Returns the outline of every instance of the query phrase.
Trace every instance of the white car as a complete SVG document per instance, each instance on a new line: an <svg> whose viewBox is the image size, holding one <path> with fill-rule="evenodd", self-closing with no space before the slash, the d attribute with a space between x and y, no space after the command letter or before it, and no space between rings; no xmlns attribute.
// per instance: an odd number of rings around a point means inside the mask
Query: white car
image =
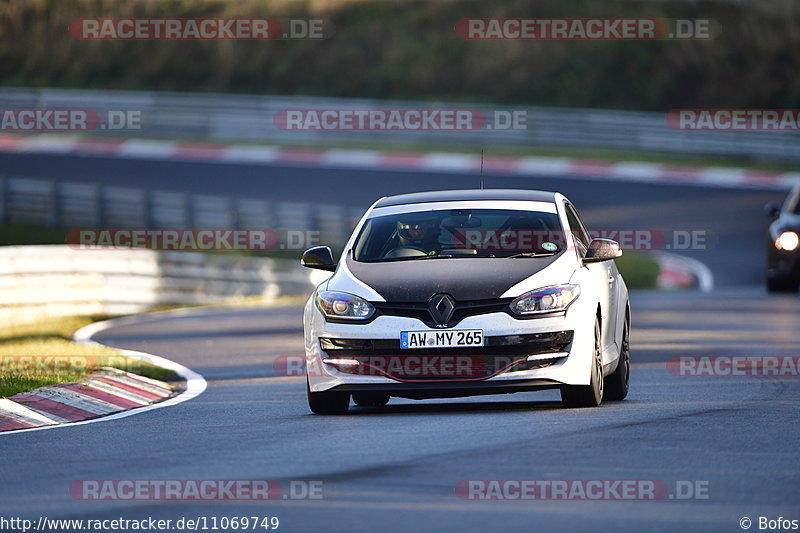
<svg viewBox="0 0 800 533"><path fill-rule="evenodd" d="M307 249L301 261L304 266L334 272L315 289L304 309L308 404L315 414L339 414L347 412L351 398L359 406L385 405L391 396L414 399L458 397L560 388L563 404L572 407L599 406L603 400L623 400L628 393L630 311L627 288L613 260L622 254L618 242L590 238L570 200L558 193L523 190L485 190L481 189L414 193L382 198L368 209L345 246L337 266L329 247Z"/></svg>

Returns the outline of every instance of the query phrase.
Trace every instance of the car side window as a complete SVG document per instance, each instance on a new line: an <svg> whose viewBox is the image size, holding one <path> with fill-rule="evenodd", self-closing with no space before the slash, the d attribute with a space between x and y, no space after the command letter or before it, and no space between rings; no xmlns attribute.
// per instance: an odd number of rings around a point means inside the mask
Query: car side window
<svg viewBox="0 0 800 533"><path fill-rule="evenodd" d="M568 222L572 233L579 248L580 255L584 256L589 247L590 238L573 207L569 204L565 204L565 208Z"/></svg>

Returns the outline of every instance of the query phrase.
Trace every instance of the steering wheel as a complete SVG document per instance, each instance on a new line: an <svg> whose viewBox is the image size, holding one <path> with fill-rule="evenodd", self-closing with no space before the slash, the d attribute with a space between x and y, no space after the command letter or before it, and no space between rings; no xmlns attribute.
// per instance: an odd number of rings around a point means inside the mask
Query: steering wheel
<svg viewBox="0 0 800 533"><path fill-rule="evenodd" d="M428 252L421 248L413 246L400 246L389 251L382 257L387 258L408 257L424 255L424 256L428 255Z"/></svg>

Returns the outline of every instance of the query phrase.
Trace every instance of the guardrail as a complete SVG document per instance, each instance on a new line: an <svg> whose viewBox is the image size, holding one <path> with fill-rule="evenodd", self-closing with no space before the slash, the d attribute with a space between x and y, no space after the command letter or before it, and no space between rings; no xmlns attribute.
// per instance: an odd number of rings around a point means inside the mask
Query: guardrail
<svg viewBox="0 0 800 533"><path fill-rule="evenodd" d="M343 245L365 209L294 202L276 202L259 199L153 190L20 177L0 177L0 224L21 224L62 228L187 229L269 229L277 231L314 232L319 242L298 242L296 246L323 244L339 247Z"/></svg>
<svg viewBox="0 0 800 533"><path fill-rule="evenodd" d="M252 296L269 299L285 295L307 294L319 280L315 273L301 267L296 259L278 259L227 254L137 249L119 250L83 250L64 245L0 246L0 321L22 323L51 316L136 313L164 304L205 304ZM18 177L0 177L0 223L70 229L110 228L119 229L219 229L248 229L271 230L282 236L288 229L303 237L302 242L279 243L279 248L302 248L323 244L341 247L364 211L360 209L212 195L205 195Z"/></svg>
<svg viewBox="0 0 800 533"><path fill-rule="evenodd" d="M150 250L76 250L64 245L0 247L0 319L7 323L21 323L53 316L138 313L162 304L206 304L253 296L268 299L289 295L293 296L309 294L314 285L313 271L301 267L297 261L265 258L189 252L158 252Z"/></svg>
<svg viewBox="0 0 800 533"><path fill-rule="evenodd" d="M585 109L494 106L352 99L246 95L55 89L0 88L0 108L13 109L41 108L54 109L132 110L141 112L142 128L125 130L124 135L156 136L277 142L353 142L381 140L398 145L417 145L429 142L478 146L517 145L598 148L792 159L800 159L800 135L787 132L757 132L683 131L669 128L664 113ZM272 119L277 111L291 109L404 109L422 107L437 109L480 109L492 116L495 111L525 110L525 129L484 129L468 131L288 131L277 128Z"/></svg>

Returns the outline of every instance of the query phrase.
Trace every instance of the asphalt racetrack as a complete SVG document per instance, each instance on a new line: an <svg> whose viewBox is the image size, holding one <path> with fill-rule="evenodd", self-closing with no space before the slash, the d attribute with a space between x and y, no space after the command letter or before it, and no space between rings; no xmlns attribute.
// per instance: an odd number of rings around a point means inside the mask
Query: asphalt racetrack
<svg viewBox="0 0 800 533"><path fill-rule="evenodd" d="M713 292L634 292L631 297L633 319L631 391L627 400L591 409L564 409L555 391L420 402L394 399L384 408L352 408L347 416L312 416L306 404L304 377L281 375L281 356L302 354L301 306L198 310L172 315L154 315L102 332L95 339L106 344L158 354L192 368L208 380L207 392L188 402L119 420L0 437L0 516L94 519L278 517L282 531L711 531L741 531L740 520L747 516L757 530L759 517L799 519L800 378L795 376L681 376L669 371L667 361L677 356L797 355L800 344L800 297L767 295L762 286L765 202L781 200L781 192L666 185L497 177L490 186L558 189L573 200L589 227L707 231L714 245L687 253L709 265L717 282ZM226 193L332 203L365 205L378 196L399 192L469 186L470 176L350 171L281 167L259 168L158 162L132 171L177 188L215 192L224 168ZM69 495L75 480L115 480L268 479L301 489L269 502L81 501ZM652 480L667 490L658 501L609 500L589 501L474 501L456 490L466 480ZM93 168L83 159L37 156L36 165L56 165L79 181L100 181L131 163L97 160ZM303 487L321 487L321 498L304 498ZM1 165L15 164L13 156L1 156ZM301 179L311 185L296 190Z"/></svg>

